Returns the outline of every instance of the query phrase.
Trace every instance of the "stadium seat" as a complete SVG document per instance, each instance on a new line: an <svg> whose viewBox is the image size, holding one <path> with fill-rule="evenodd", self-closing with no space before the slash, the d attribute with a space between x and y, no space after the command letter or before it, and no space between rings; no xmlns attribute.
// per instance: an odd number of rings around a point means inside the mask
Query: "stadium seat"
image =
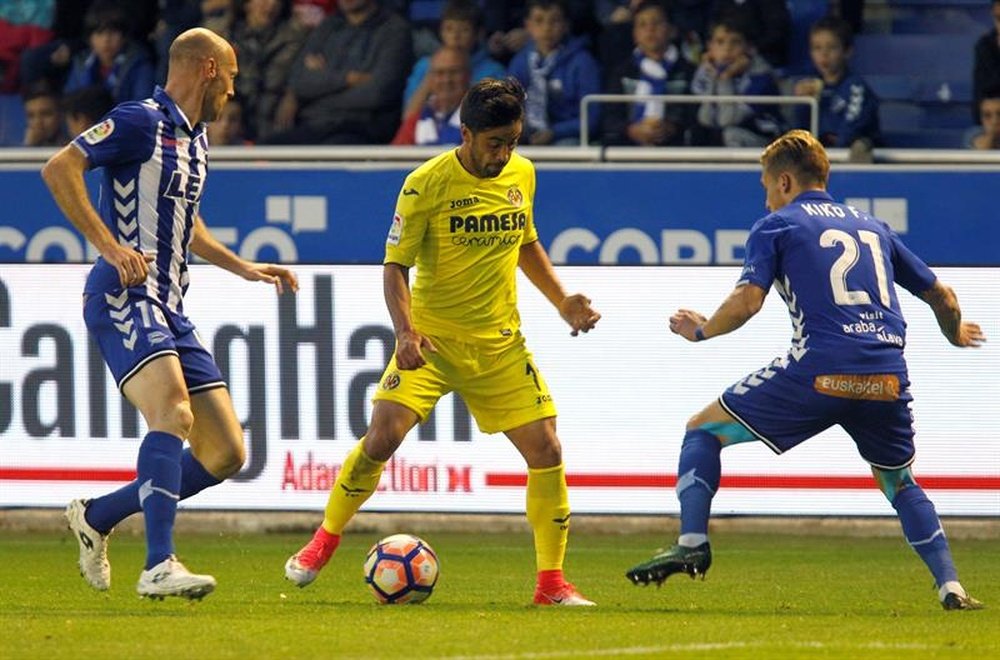
<svg viewBox="0 0 1000 660"><path fill-rule="evenodd" d="M892 148L960 149L964 147L963 141L967 130L957 129L941 129L925 130L883 131L883 138L885 146Z"/></svg>
<svg viewBox="0 0 1000 660"><path fill-rule="evenodd" d="M19 146L23 142L26 125L26 120L20 95L14 94L1 94L0 99L0 146Z"/></svg>
<svg viewBox="0 0 1000 660"><path fill-rule="evenodd" d="M925 77L932 74L945 78L963 76L972 71L974 43L979 36L974 34L904 34L900 35L884 34L863 34L856 38L851 63L852 69L861 75L882 74L901 74Z"/></svg>

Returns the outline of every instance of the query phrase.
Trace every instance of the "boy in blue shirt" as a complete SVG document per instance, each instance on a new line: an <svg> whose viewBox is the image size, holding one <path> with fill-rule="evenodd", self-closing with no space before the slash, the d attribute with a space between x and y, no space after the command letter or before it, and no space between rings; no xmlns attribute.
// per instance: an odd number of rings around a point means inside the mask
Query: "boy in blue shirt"
<svg viewBox="0 0 1000 660"><path fill-rule="evenodd" d="M600 78L597 62L586 49L582 38L567 39L569 29L567 8L563 0L531 0L525 24L532 41L512 58L508 71L527 90L525 126L525 143L534 145L555 144L578 144L580 132L580 102L583 96L600 92ZM597 112L591 112L588 119L591 134L596 129L598 122Z"/></svg>

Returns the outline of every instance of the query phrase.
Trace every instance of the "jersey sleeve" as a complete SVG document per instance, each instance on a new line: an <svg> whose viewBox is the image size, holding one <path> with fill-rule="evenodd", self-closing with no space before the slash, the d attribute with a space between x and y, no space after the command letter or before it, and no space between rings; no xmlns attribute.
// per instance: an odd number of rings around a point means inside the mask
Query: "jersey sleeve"
<svg viewBox="0 0 1000 660"><path fill-rule="evenodd" d="M534 219L534 212L533 212L536 188L536 179L535 170L532 164L528 162L527 184L526 187L527 191L526 218L525 228L522 237L522 245L529 244L538 240L539 238Z"/></svg>
<svg viewBox="0 0 1000 660"><path fill-rule="evenodd" d="M771 215L757 221L752 228L746 242L744 264L737 285L752 284L756 285L767 291L777 275L779 243L789 228L787 224L780 216Z"/></svg>
<svg viewBox="0 0 1000 660"><path fill-rule="evenodd" d="M902 241L897 234L887 227L892 247L892 262L895 282L914 295L918 295L932 287L937 277L924 261L909 249Z"/></svg>
<svg viewBox="0 0 1000 660"><path fill-rule="evenodd" d="M422 195L430 195L431 191L426 189L425 182L415 182L408 176L398 196L395 210L387 238L385 256L383 263L396 263L406 267L412 267L415 263L419 250L428 226L429 212L428 207L420 202Z"/></svg>
<svg viewBox="0 0 1000 660"><path fill-rule="evenodd" d="M138 103L127 103L115 107L99 122L85 131L73 140L73 144L87 156L91 168L147 160L152 154L155 142L156 122L145 107Z"/></svg>

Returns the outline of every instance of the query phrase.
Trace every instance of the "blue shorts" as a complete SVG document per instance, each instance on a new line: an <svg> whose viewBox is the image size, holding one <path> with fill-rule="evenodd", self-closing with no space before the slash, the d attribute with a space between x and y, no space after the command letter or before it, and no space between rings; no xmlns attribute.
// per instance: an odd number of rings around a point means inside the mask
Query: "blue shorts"
<svg viewBox="0 0 1000 660"><path fill-rule="evenodd" d="M718 400L723 408L755 436L775 452L780 454L834 425L840 425L854 441L862 457L873 466L885 469L898 469L910 464L914 457L912 418L909 403L913 400L908 390L909 383L905 374L839 375L822 375L806 374L783 368L776 361L772 365L746 377L726 390Z"/></svg>
<svg viewBox="0 0 1000 660"><path fill-rule="evenodd" d="M176 355L180 361L188 392L193 393L226 386L221 373L210 353L202 344L193 325L186 319L163 309L158 302L145 296L138 288L105 293L87 294L84 304L84 319L88 329L98 344L104 359L121 390L127 381L152 360L169 355Z"/></svg>

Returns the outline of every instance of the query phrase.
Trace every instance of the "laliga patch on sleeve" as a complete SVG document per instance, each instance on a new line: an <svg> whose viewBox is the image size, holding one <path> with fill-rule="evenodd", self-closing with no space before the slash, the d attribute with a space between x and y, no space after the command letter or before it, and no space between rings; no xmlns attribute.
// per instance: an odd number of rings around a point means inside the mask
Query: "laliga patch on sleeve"
<svg viewBox="0 0 1000 660"><path fill-rule="evenodd" d="M392 222L387 238L387 243L393 245L398 245L400 240L403 228L403 217L398 212L394 214Z"/></svg>
<svg viewBox="0 0 1000 660"><path fill-rule="evenodd" d="M108 118L90 128L82 134L84 141L91 145L95 145L104 140L113 133L115 126L113 119Z"/></svg>

